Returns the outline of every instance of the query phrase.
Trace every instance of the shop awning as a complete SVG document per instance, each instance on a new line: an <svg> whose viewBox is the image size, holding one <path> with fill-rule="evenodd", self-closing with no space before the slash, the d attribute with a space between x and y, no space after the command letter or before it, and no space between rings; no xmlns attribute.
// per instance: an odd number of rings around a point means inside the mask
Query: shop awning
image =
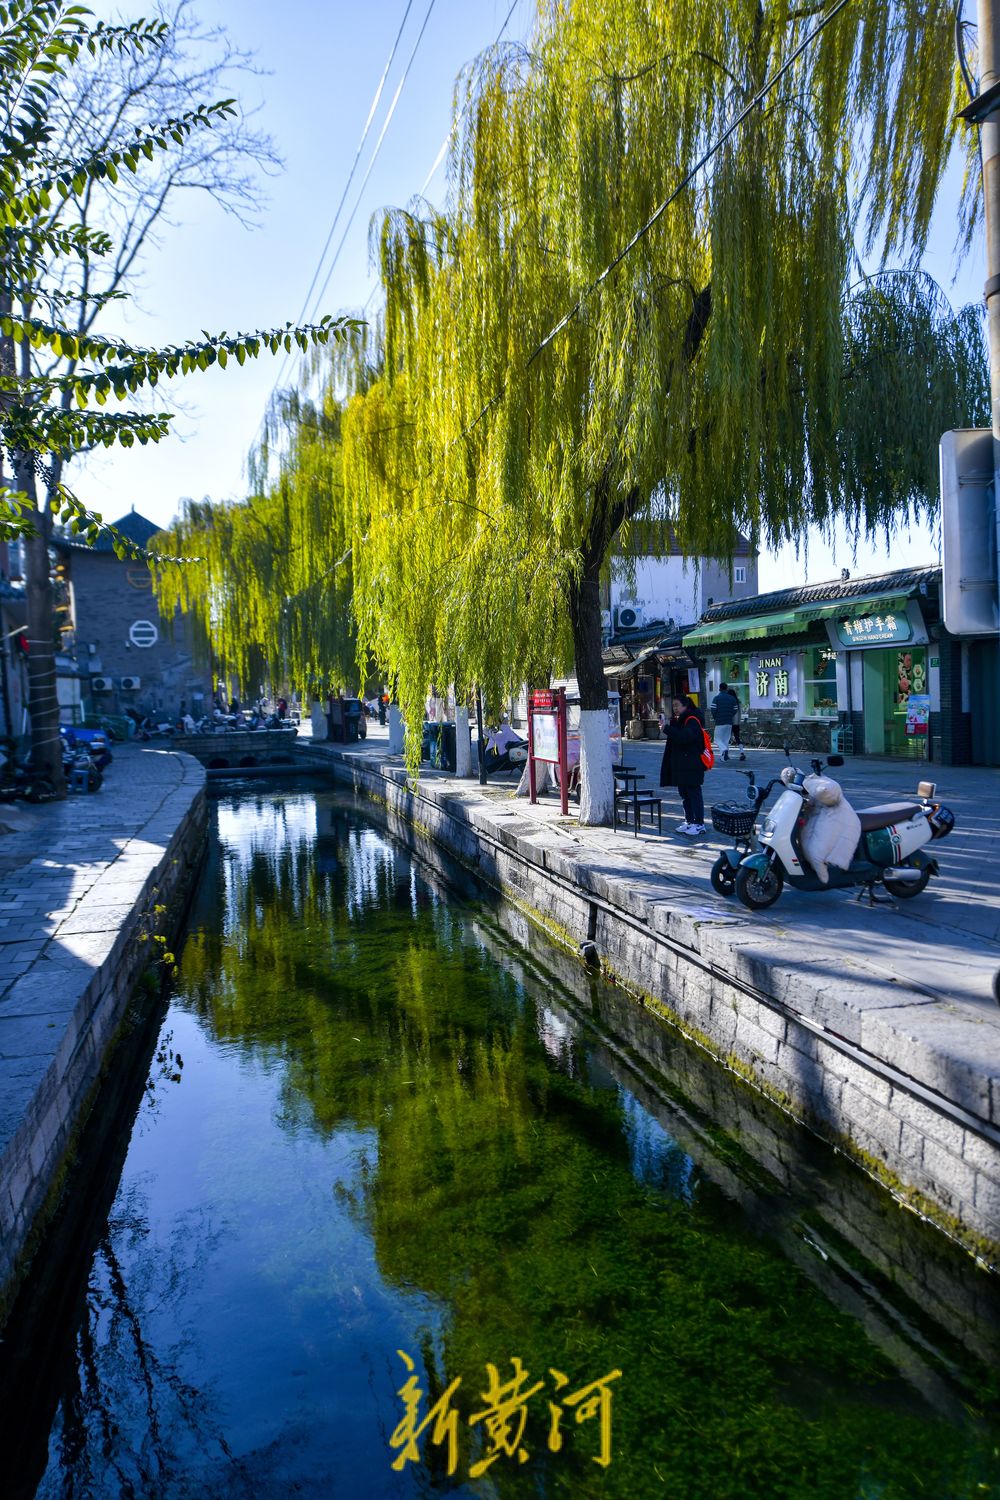
<svg viewBox="0 0 1000 1500"><path fill-rule="evenodd" d="M684 648L694 645L762 639L778 635L799 633L807 627L798 611L792 610L768 615L731 618L713 622L698 627L683 636Z"/></svg>
<svg viewBox="0 0 1000 1500"><path fill-rule="evenodd" d="M904 614L909 594L890 595L873 595L802 605L784 612L758 616L734 617L701 625L683 636L684 647L758 640L775 636L801 634L814 622L851 619L876 614Z"/></svg>
<svg viewBox="0 0 1000 1500"><path fill-rule="evenodd" d="M660 646L655 643L637 652L635 656L626 662L605 666L604 673L606 677L624 676L629 675L649 659L658 654L661 650Z"/></svg>

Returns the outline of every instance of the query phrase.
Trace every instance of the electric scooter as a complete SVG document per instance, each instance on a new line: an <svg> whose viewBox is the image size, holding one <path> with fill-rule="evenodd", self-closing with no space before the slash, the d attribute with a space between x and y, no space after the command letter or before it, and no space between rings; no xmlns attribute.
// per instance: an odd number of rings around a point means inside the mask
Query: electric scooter
<svg viewBox="0 0 1000 1500"><path fill-rule="evenodd" d="M748 807L736 802L713 805L710 810L713 827L720 832L735 839L733 849L724 850L715 861L710 872L710 881L717 893L728 898L734 894L736 877L740 864L754 851L756 826L760 810L776 785L786 785L782 774L763 785L758 786L754 770L739 772L747 778L746 797L752 805ZM834 754L826 762L827 766L839 767L844 763L842 755Z"/></svg>
<svg viewBox="0 0 1000 1500"><path fill-rule="evenodd" d="M925 889L932 874L940 873L937 860L925 852L924 845L948 835L956 823L952 811L933 800L936 788L933 782L920 782L914 801L888 803L857 810L861 823L861 839L848 870L829 867L829 879L824 885L802 854L800 835L806 821L808 794L804 785L806 774L790 765L762 791L754 789L752 777L747 794L753 794L755 816L778 781L784 786L783 793L756 829L760 848L741 855L733 873L728 850L725 856L729 869L720 870L712 885L723 894L731 893L721 888L732 879L732 891L751 911L769 908L779 897L786 882L798 890L823 891L860 886L859 899L866 896L872 905L877 901L876 886L882 886L890 897L911 898ZM841 756L832 756L825 762L815 758L811 763L813 774L822 775L825 768L844 764Z"/></svg>

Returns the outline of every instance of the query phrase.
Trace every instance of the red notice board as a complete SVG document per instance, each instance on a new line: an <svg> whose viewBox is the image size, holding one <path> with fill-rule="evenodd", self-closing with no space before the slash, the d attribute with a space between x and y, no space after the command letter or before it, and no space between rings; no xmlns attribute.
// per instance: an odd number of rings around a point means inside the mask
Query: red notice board
<svg viewBox="0 0 1000 1500"><path fill-rule="evenodd" d="M568 814L567 724L565 689L537 691L530 695L528 709L528 753L530 802L537 803L536 775L535 764L539 762L558 765L559 770L561 809L564 816Z"/></svg>

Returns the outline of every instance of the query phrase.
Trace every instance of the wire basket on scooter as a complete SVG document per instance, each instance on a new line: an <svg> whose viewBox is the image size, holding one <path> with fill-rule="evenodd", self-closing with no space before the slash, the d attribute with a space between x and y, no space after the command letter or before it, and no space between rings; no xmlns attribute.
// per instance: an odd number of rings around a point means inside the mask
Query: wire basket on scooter
<svg viewBox="0 0 1000 1500"><path fill-rule="evenodd" d="M715 804L711 808L711 816L713 828L723 834L732 837L746 837L754 831L756 816L755 809L736 803Z"/></svg>

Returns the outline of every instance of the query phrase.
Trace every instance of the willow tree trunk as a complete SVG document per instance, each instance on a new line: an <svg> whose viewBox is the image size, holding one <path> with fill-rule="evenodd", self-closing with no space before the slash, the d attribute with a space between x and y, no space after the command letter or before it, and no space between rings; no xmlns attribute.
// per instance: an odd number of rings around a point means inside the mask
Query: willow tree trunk
<svg viewBox="0 0 1000 1500"><path fill-rule="evenodd" d="M29 459L15 455L15 486L33 502L36 535L24 539L28 652L29 714L31 726L31 754L34 768L50 779L59 795L64 796L66 791L62 763L54 642L54 597L50 574L49 551L52 520L49 508L40 509L37 502L36 478Z"/></svg>
<svg viewBox="0 0 1000 1500"><path fill-rule="evenodd" d="M614 784L609 734L607 682L603 672L600 584L601 559L592 557L579 578L570 586L569 605L576 671L580 695L581 794L579 820L582 825L609 825L613 822Z"/></svg>

